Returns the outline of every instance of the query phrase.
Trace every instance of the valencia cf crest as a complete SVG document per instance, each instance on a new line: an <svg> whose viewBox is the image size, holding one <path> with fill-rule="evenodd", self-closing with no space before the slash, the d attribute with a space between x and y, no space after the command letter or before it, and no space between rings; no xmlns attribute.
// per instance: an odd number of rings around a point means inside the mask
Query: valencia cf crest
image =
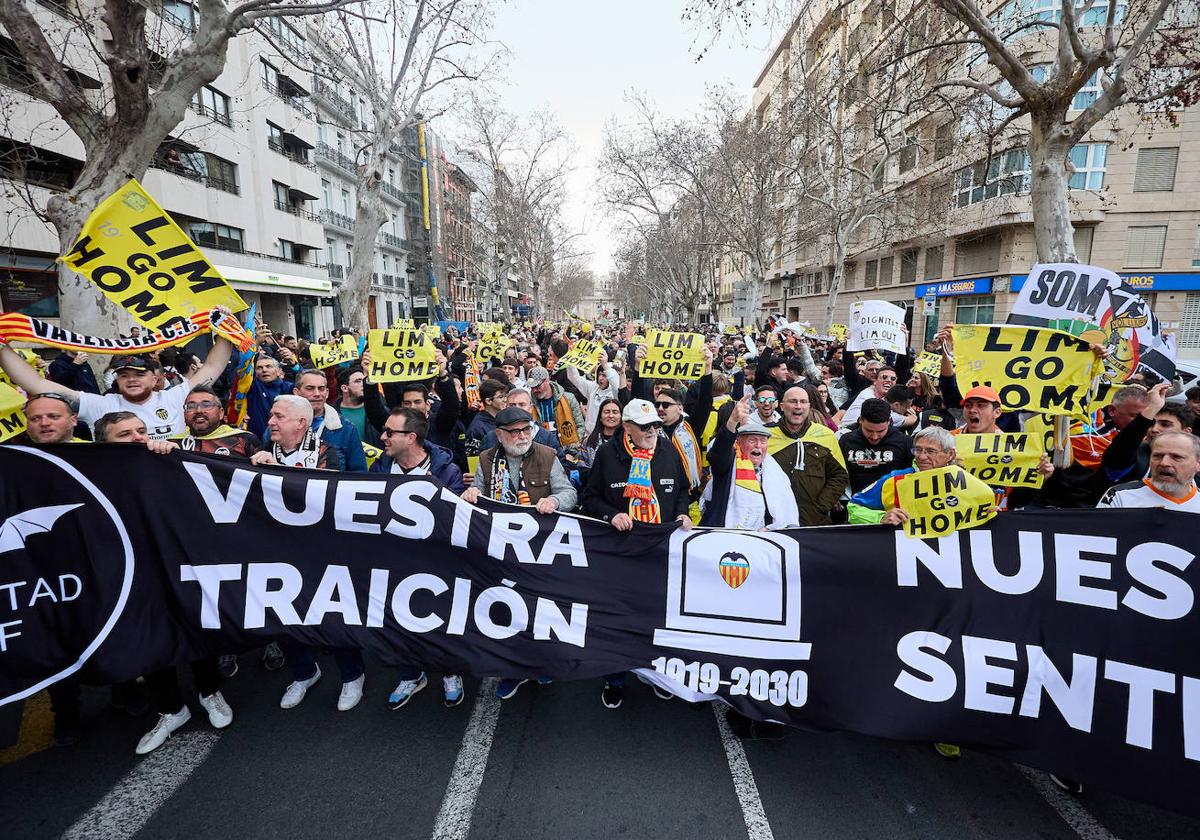
<svg viewBox="0 0 1200 840"><path fill-rule="evenodd" d="M161 420L164 421L168 420L169 416L169 412L164 408L159 408L155 411L155 415Z"/></svg>
<svg viewBox="0 0 1200 840"><path fill-rule="evenodd" d="M731 589L737 589L745 582L750 572L750 564L744 555L733 551L723 554L719 562L719 570L722 578Z"/></svg>

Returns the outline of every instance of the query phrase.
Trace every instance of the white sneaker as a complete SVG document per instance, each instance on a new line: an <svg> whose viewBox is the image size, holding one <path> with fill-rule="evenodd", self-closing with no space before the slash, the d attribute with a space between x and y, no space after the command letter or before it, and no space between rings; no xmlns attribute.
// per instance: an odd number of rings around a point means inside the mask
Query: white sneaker
<svg viewBox="0 0 1200 840"><path fill-rule="evenodd" d="M454 707L462 703L464 696L464 689L462 677L455 675L448 675L443 677L444 697L444 705L447 707Z"/></svg>
<svg viewBox="0 0 1200 840"><path fill-rule="evenodd" d="M338 711L348 711L354 708L362 699L365 680L365 674L352 681L343 683L337 705Z"/></svg>
<svg viewBox="0 0 1200 840"><path fill-rule="evenodd" d="M207 697L201 696L198 701L206 711L211 725L217 729L223 729L233 722L233 712L221 692L218 691Z"/></svg>
<svg viewBox="0 0 1200 840"><path fill-rule="evenodd" d="M160 747L173 733L188 722L191 718L190 710L185 704L178 712L170 714L160 714L157 722L153 728L140 739L135 750L137 755L145 755Z"/></svg>
<svg viewBox="0 0 1200 840"><path fill-rule="evenodd" d="M318 665L314 675L306 680L292 682L286 689L280 703L281 709L290 709L299 705L306 695L308 689L317 683L321 677L322 673Z"/></svg>

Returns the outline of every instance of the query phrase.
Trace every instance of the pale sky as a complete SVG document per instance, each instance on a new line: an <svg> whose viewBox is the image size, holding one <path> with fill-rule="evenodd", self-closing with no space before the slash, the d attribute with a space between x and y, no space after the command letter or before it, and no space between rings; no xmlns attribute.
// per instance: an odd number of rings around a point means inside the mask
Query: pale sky
<svg viewBox="0 0 1200 840"><path fill-rule="evenodd" d="M549 106L579 148L572 182L570 224L587 230L587 247L594 252L593 267L599 274L611 268L609 223L593 189L596 174L593 167L601 151L603 129L610 116L625 117L631 113L623 98L629 91L645 91L667 115L683 116L698 107L707 84L732 83L748 97L754 80L770 54L765 31L752 38L733 36L712 47L701 61L695 61L694 32L680 17L685 0L510 0L497 9L494 36L510 50L506 85L500 92L506 109L519 114Z"/></svg>

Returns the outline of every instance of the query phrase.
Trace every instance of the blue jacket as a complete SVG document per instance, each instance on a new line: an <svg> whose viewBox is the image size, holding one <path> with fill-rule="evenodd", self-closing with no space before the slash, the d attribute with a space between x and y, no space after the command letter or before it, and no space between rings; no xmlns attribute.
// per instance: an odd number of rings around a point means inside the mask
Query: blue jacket
<svg viewBox="0 0 1200 840"><path fill-rule="evenodd" d="M465 490L462 472L454 462L453 457L449 450L435 444L426 441L424 447L431 457L430 474L445 485L452 493L461 494ZM368 472L382 474L390 474L393 462L392 458L386 454L381 454L372 465Z"/></svg>
<svg viewBox="0 0 1200 840"><path fill-rule="evenodd" d="M356 428L351 424L343 422L333 407L327 404L323 418L324 431L321 436L322 442L337 450L341 461L343 472L367 472L367 463L360 436ZM314 420L314 430L322 424Z"/></svg>
<svg viewBox="0 0 1200 840"><path fill-rule="evenodd" d="M269 439L267 432L267 423L271 407L276 397L283 394L291 394L293 390L293 383L282 378L266 385L254 377L247 398L247 413L248 429L255 435L263 439Z"/></svg>
<svg viewBox="0 0 1200 840"><path fill-rule="evenodd" d="M101 394L100 388L89 363L75 364L67 353L63 351L49 365L47 377L50 381L63 385L81 393Z"/></svg>

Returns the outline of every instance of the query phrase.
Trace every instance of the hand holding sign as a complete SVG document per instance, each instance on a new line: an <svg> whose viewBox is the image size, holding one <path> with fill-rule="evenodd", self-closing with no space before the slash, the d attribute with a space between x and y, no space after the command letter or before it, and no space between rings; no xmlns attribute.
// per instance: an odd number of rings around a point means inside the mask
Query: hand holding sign
<svg viewBox="0 0 1200 840"><path fill-rule="evenodd" d="M945 467L915 472L897 483L897 506L905 515L903 522L905 534L910 537L928 538L941 536L982 524L996 516L995 495L989 486L960 467L952 465Z"/></svg>
<svg viewBox="0 0 1200 840"><path fill-rule="evenodd" d="M885 301L869 300L854 303L851 308L847 349L853 352L871 349L894 352L903 355L907 349L907 335L904 322L905 309Z"/></svg>
<svg viewBox="0 0 1200 840"><path fill-rule="evenodd" d="M650 330L646 342L646 355L641 361L639 376L666 379L698 380L703 376L705 369L703 336L696 333L680 333L654 330Z"/></svg>

